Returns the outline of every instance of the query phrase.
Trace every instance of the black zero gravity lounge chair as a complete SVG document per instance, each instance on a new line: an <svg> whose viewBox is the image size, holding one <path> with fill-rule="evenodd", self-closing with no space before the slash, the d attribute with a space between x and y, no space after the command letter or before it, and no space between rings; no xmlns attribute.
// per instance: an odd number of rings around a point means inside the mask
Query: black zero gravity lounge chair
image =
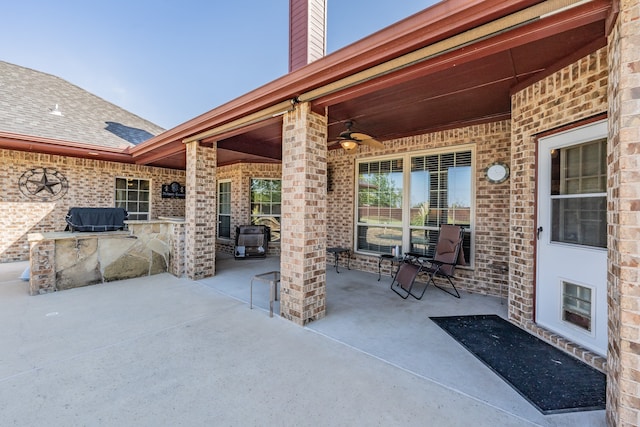
<svg viewBox="0 0 640 427"><path fill-rule="evenodd" d="M410 295L419 300L423 297L429 283L455 297L460 299L460 295L453 282L455 268L458 264L462 265L466 264L462 247L463 237L463 227L445 224L441 226L433 258L424 258L421 254L409 252L400 264L391 285L393 291L405 299ZM412 291L417 277L421 272L427 273L428 279L420 295ZM434 280L436 276L446 278L451 286L453 291L438 285Z"/></svg>

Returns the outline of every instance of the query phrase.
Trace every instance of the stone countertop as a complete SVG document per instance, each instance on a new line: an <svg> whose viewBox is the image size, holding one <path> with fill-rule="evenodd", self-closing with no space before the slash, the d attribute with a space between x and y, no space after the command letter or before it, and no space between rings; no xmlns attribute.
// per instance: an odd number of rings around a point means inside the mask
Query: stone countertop
<svg viewBox="0 0 640 427"><path fill-rule="evenodd" d="M125 220L125 224L144 224L165 223L184 223L185 221L184 217L158 217L157 219L147 220Z"/></svg>
<svg viewBox="0 0 640 427"><path fill-rule="evenodd" d="M131 230L124 230L120 231L92 232L74 232L68 231L37 233L29 233L27 237L29 241L54 240L99 237L104 238L119 237L123 237L123 236L135 238L135 236L131 235ZM128 225L140 225L151 224L174 223L184 223L185 221L183 217L158 217L160 218L149 220L128 220L123 222Z"/></svg>
<svg viewBox="0 0 640 427"><path fill-rule="evenodd" d="M73 232L69 231L38 233L28 233L28 241L53 240L75 239L80 238L94 238L98 237L105 238L127 237L136 238L132 236L128 230L124 230L122 231L92 232Z"/></svg>

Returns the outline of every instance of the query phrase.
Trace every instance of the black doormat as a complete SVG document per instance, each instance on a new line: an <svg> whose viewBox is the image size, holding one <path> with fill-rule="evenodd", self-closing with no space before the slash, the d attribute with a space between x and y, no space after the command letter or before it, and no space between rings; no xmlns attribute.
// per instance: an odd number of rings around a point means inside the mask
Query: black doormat
<svg viewBox="0 0 640 427"><path fill-rule="evenodd" d="M550 414L601 409L605 408L605 395L606 379L604 374L512 324L496 315L477 315L473 316L430 317L432 320L502 378L540 411L544 414Z"/></svg>

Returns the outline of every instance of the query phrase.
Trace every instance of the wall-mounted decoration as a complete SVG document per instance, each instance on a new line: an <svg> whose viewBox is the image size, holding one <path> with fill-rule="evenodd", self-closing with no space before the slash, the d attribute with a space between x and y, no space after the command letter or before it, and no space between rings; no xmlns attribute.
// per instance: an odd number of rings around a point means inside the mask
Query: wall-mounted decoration
<svg viewBox="0 0 640 427"><path fill-rule="evenodd" d="M53 201L61 198L68 192L68 182L64 175L55 169L49 168L35 168L25 172L19 179L19 187L22 194L31 199L42 201Z"/></svg>
<svg viewBox="0 0 640 427"><path fill-rule="evenodd" d="M185 187L177 182L173 182L169 184L162 184L162 198L174 198L185 199Z"/></svg>
<svg viewBox="0 0 640 427"><path fill-rule="evenodd" d="M488 182L496 184L501 183L507 180L509 176L509 167L505 163L499 162L495 162L487 167L485 170L485 175L488 181Z"/></svg>

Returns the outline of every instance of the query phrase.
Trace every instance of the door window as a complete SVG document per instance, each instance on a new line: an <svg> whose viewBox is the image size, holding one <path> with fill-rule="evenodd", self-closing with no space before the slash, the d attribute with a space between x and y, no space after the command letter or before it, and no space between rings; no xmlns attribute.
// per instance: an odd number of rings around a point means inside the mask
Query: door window
<svg viewBox="0 0 640 427"><path fill-rule="evenodd" d="M606 248L606 138L578 145L551 150L551 194L552 226L551 241L556 242Z"/></svg>

